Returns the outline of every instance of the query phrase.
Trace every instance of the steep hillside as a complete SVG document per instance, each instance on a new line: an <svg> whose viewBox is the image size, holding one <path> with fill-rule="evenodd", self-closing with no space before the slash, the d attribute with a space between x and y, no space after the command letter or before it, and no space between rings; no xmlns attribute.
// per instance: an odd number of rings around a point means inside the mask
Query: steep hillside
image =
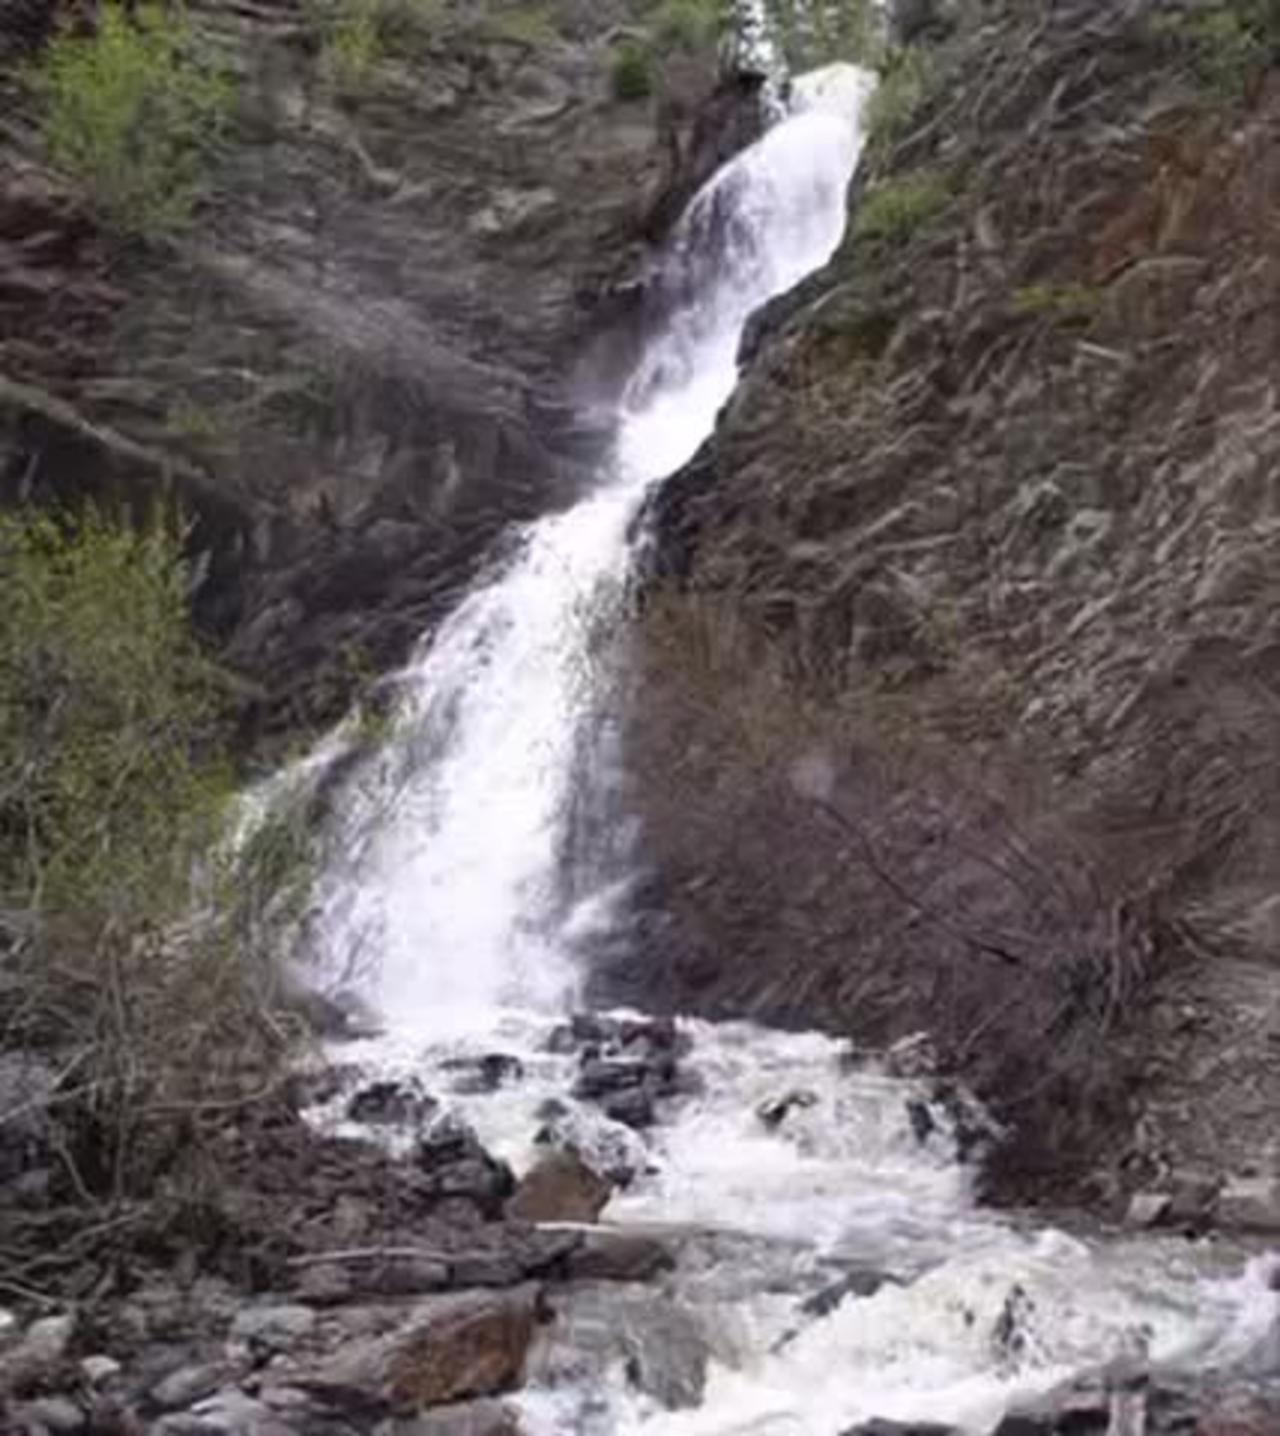
<svg viewBox="0 0 1280 1436"><path fill-rule="evenodd" d="M1278 313L1280 193L1280 19L1273 4L995 2L948 7L946 34L899 52L876 111L846 244L826 272L761 324L745 378L713 441L659 502L655 570L666 587L639 627L630 761L655 874L638 919L658 976L621 975L675 1003L741 1007L893 1037L923 1026L1023 1131L1020 1186L1061 1195L1064 1163L1100 1161L1130 1185L1181 1161L1221 1169L1258 1165L1262 1115L1280 1094L1275 1067L1280 706Z"/></svg>
<svg viewBox="0 0 1280 1436"><path fill-rule="evenodd" d="M59 502L90 494L138 507L167 489L196 520L200 614L250 686L249 721L275 731L332 717L353 680L396 663L511 518L539 512L568 495L603 435L585 413L569 361L592 334L616 336L592 361L593 398L607 398L616 347L635 326L644 255L693 186L758 125L752 79L721 78L712 45L690 36L668 42L625 96L616 76L622 47L650 43L654 5L638 3L529 5L496 0L201 1L189 7L198 59L222 70L233 99L191 227L140 240L124 225L103 226L81 187L52 165L30 72L57 25L90 34L98 8L7 2L0 16L0 493Z"/></svg>

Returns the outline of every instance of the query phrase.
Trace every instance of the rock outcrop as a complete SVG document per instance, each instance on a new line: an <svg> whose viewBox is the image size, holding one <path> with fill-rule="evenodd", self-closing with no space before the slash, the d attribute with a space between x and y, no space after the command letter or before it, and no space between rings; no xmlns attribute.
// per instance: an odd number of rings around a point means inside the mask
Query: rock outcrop
<svg viewBox="0 0 1280 1436"><path fill-rule="evenodd" d="M20 5L0 67L0 501L94 499L138 513L163 496L190 515L198 616L248 683L243 696L249 735L326 720L341 710L354 684L396 663L456 595L511 522L568 500L607 435L590 413L609 396L641 321L644 257L691 189L760 123L753 81L720 77L713 54L674 54L660 70L653 99L618 102L609 87L613 46L646 9L628 0L558 5L533 25L517 5L478 0L414 10L356 89L334 86L324 66L321 7L283 0L233 6L207 1L188 6L202 44L221 53L235 78L237 107L195 229L161 245L142 246L101 230L72 187L46 168L33 102L18 76L56 7ZM580 374L572 361L598 335Z"/></svg>
<svg viewBox="0 0 1280 1436"><path fill-rule="evenodd" d="M1230 12L1216 31L1191 6L1078 0L1066 5L948 5L943 25L923 25L896 79L899 114L880 120L854 189L849 236L830 266L762 317L748 343L746 375L710 443L655 503L654 593L640 636L631 743L634 790L647 816L653 880L637 897L636 939L646 958L602 984L627 999L844 1025L883 1040L923 1026L1041 1150L1022 1150L1024 1196L1039 1164L1056 1198L1068 1152L1117 1168L1122 1185L1168 1162L1230 1170L1268 1142L1256 1121L1280 1096L1264 1025L1246 1017L1245 987L1276 1008L1277 664L1277 346L1277 36L1262 16ZM1241 1123L1197 1122L1194 1113L1227 1106ZM1139 1142L1136 1090L1152 1118Z"/></svg>

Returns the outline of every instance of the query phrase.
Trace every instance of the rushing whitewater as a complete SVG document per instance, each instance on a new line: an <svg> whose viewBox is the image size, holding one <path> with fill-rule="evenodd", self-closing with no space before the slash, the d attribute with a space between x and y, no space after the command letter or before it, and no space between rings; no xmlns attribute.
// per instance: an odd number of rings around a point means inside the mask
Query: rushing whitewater
<svg viewBox="0 0 1280 1436"><path fill-rule="evenodd" d="M945 1112L934 1112L927 1135L909 1118L929 1094L862 1063L823 1035L774 1033L746 1024L684 1023L689 1082L660 1103L657 1126L643 1137L571 1097L577 1058L550 1038L576 995L572 937L584 915L566 910L556 879L580 737L591 714L590 647L599 618L628 569L627 531L648 489L692 455L734 389L740 333L751 312L825 262L841 239L867 78L841 67L807 81L790 116L723 170L695 199L664 259L663 292L682 296L627 390L614 458L585 500L524 530L512 554L424 644L400 678L401 699L380 752L347 778L339 796L341 865L328 874L314 937L322 964L357 977L388 1019L385 1036L345 1048L343 1057L448 1095L456 1057L498 1052L519 1058L522 1076L497 1090L446 1098L495 1154L524 1169L552 1098L580 1151L639 1174L605 1212L610 1221L663 1229L681 1252L678 1267L659 1287L557 1295L559 1311L519 1402L529 1436L836 1436L862 1417L928 1419L987 1432L1012 1398L1125 1352L1201 1367L1248 1357L1277 1316L1264 1273L1175 1243L1086 1241L1049 1230L1025 1230L975 1210ZM675 1411L630 1378L643 1332L707 1351L702 1397ZM781 1124L761 1122L760 1105L798 1091L804 1096ZM574 1346L574 1304L591 1298L606 1312L581 1317L594 1353ZM343 1121L340 1102L316 1120Z"/></svg>
<svg viewBox="0 0 1280 1436"><path fill-rule="evenodd" d="M678 307L629 387L614 461L588 499L527 529L512 560L459 606L408 666L392 739L347 796L342 850L356 856L330 886L319 930L323 961L333 968L367 957L364 979L381 1006L422 1029L475 1033L500 1007L558 1008L576 979L561 940L554 869L584 695L590 625L604 590L627 570L627 527L649 487L691 457L734 388L740 332L752 311L827 260L843 233L847 184L860 147L857 116L868 82L862 73L843 66L808 85L804 108L723 170L694 200L666 256L665 276L691 299Z"/></svg>

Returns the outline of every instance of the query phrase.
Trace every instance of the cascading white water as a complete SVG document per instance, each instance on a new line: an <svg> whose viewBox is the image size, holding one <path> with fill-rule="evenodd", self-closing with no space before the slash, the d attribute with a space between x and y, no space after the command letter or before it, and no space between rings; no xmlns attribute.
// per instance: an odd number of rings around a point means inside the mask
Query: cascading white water
<svg viewBox="0 0 1280 1436"><path fill-rule="evenodd" d="M843 233L847 184L859 150L858 111L869 79L850 67L840 67L801 87L803 107L725 169L696 197L667 255L667 268L687 272L694 299L676 310L629 387L614 461L586 500L527 529L514 559L462 603L414 658L403 677L404 698L382 756L347 798L342 849L357 856L331 883L318 936L333 964L369 953L368 979L382 1007L421 1030L475 1032L501 1007L556 1008L575 980L556 930L555 860L583 699L590 620L603 589L627 570L627 526L650 485L691 457L734 388L740 334L751 312L827 260Z"/></svg>
<svg viewBox="0 0 1280 1436"><path fill-rule="evenodd" d="M338 868L329 873L316 935L322 958L343 971L359 960L365 986L389 1020L386 1036L347 1048L343 1058L450 1093L450 1058L498 1050L521 1059L520 1082L448 1099L493 1151L523 1168L548 1097L566 1109L582 1149L624 1153L643 1175L607 1209L609 1218L699 1234L665 1291L702 1332L713 1355L704 1401L693 1410L667 1411L629 1382L621 1359L588 1378L537 1377L520 1403L531 1436L746 1436L834 1436L864 1416L928 1419L986 1431L1009 1400L1140 1341L1156 1359L1234 1360L1256 1345L1276 1314L1276 1298L1258 1274L1224 1275L1205 1254L1169 1243L1084 1241L1052 1231L1025 1230L975 1210L945 1126L923 1143L906 1116L913 1086L866 1069L850 1071L834 1041L741 1025L684 1024L702 1094L668 1098L647 1140L570 1098L576 1062L546 1039L573 1000L576 981L555 875L578 734L589 709L588 652L594 616L628 567L627 529L648 488L691 456L734 388L739 335L751 312L825 261L843 235L846 187L860 147L858 118L868 79L842 67L803 84L796 111L723 170L695 199L669 251L673 292L691 294L649 349L627 395L614 460L584 501L525 530L514 556L461 604L402 674L403 698L381 750L341 790ZM836 1274L868 1264L890 1276L880 1291L839 1302L820 1319L801 1316L798 1304ZM807 1103L774 1130L755 1115L761 1101L800 1088ZM1015 1285L1021 1292L1017 1349L994 1339Z"/></svg>

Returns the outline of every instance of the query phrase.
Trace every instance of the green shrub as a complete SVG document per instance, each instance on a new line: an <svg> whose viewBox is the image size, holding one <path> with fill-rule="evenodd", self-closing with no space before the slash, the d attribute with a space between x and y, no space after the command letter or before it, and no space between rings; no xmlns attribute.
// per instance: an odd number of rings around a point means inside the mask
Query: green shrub
<svg viewBox="0 0 1280 1436"><path fill-rule="evenodd" d="M233 789L223 751L223 684L193 636L187 617L187 572L173 526L138 531L113 525L91 512L73 521L27 514L0 517L0 1033L0 1047L43 1050L70 1073L53 1098L75 1191L108 1196L146 1187L181 1139L175 1113L188 1127L205 1105L228 1105L278 1057L280 1028L267 1019L270 982L265 936L280 874L221 858Z"/></svg>
<svg viewBox="0 0 1280 1436"><path fill-rule="evenodd" d="M932 70L927 55L918 48L893 50L883 64L878 85L868 104L865 121L867 146L872 155L882 155L908 133L926 95Z"/></svg>
<svg viewBox="0 0 1280 1436"><path fill-rule="evenodd" d="M342 93L353 94L366 89L378 64L383 57L383 43L378 0L344 0L333 12L321 55L321 68L327 79Z"/></svg>
<svg viewBox="0 0 1280 1436"><path fill-rule="evenodd" d="M664 0L653 19L652 30L655 44L661 51L680 50L697 52L715 45L728 20L724 4L719 0Z"/></svg>
<svg viewBox="0 0 1280 1436"><path fill-rule="evenodd" d="M144 4L131 19L117 0L105 0L94 35L60 34L52 41L32 78L44 108L44 129L52 160L82 183L101 212L115 225L148 234L183 225L202 189L211 149L228 115L233 93L224 72L195 56L192 31L179 12L168 12L157 4Z"/></svg>
<svg viewBox="0 0 1280 1436"><path fill-rule="evenodd" d="M620 101L635 101L647 98L653 93L654 85L653 62L648 49L636 41L628 41L617 50L613 62L611 76L614 97Z"/></svg>
<svg viewBox="0 0 1280 1436"><path fill-rule="evenodd" d="M1219 6L1194 12L1160 15L1152 22L1156 32L1188 50L1191 69L1202 87L1226 101L1242 97L1266 66L1280 57L1280 0L1224 0Z"/></svg>
<svg viewBox="0 0 1280 1436"><path fill-rule="evenodd" d="M921 226L946 206L951 196L950 186L942 176L932 172L919 172L876 183L862 199L855 213L854 234L863 239L896 242L905 241Z"/></svg>

